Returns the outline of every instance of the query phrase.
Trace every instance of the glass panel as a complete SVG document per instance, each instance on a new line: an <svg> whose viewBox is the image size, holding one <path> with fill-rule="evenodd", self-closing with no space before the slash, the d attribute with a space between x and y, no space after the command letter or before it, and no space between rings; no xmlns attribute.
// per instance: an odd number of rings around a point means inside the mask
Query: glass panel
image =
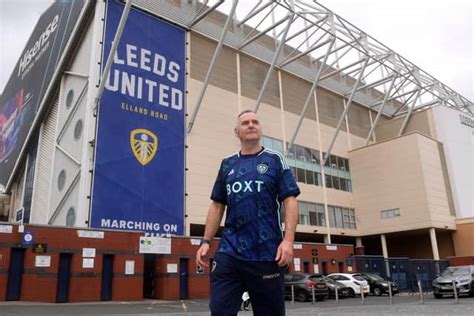
<svg viewBox="0 0 474 316"><path fill-rule="evenodd" d="M300 168L298 168L296 169L297 177L297 181L300 182L306 183L305 174L305 170Z"/></svg>
<svg viewBox="0 0 474 316"><path fill-rule="evenodd" d="M281 153L283 153L283 142L280 140L276 140L274 143L275 148L273 148L277 151Z"/></svg>
<svg viewBox="0 0 474 316"><path fill-rule="evenodd" d="M340 189L344 191L347 191L346 180L342 178L340 178Z"/></svg>
<svg viewBox="0 0 474 316"><path fill-rule="evenodd" d="M330 157L331 166L330 164L331 168L337 169L337 161L338 159L337 158L339 157L332 155Z"/></svg>
<svg viewBox="0 0 474 316"><path fill-rule="evenodd" d="M316 212L309 212L310 225L315 226L317 226L318 225L317 220L317 216Z"/></svg>
<svg viewBox="0 0 474 316"><path fill-rule="evenodd" d="M332 180L333 188L339 190L340 188L339 182L339 178L337 177L332 177Z"/></svg>
<svg viewBox="0 0 474 316"><path fill-rule="evenodd" d="M314 172L310 171L311 170L307 170L305 171L306 175L306 182L307 184L311 184L311 185L315 183L314 178Z"/></svg>
<svg viewBox="0 0 474 316"><path fill-rule="evenodd" d="M311 149L310 149L306 147L304 147L304 155L305 159L307 162L311 162L312 157L311 153Z"/></svg>
<svg viewBox="0 0 474 316"><path fill-rule="evenodd" d="M319 165L320 163L319 151L314 149L311 149L311 162L312 162Z"/></svg>
<svg viewBox="0 0 474 316"><path fill-rule="evenodd" d="M320 173L315 173L316 177L315 180L316 178L316 185L321 186L322 186L322 182L321 175Z"/></svg>
<svg viewBox="0 0 474 316"><path fill-rule="evenodd" d="M304 148L302 146L296 145L295 146L295 151L296 159L300 161L306 161L305 159L304 152Z"/></svg>
<svg viewBox="0 0 474 316"><path fill-rule="evenodd" d="M329 216L330 227L336 227L336 218L334 212L334 207L332 206L328 206L328 210Z"/></svg>
<svg viewBox="0 0 474 316"><path fill-rule="evenodd" d="M326 174L325 176L326 186L328 188L332 188L331 176Z"/></svg>
<svg viewBox="0 0 474 316"><path fill-rule="evenodd" d="M350 171L349 164L349 160L347 159L345 159L345 165L346 171Z"/></svg>
<svg viewBox="0 0 474 316"><path fill-rule="evenodd" d="M338 167L339 169L344 171L346 170L345 165L345 159L340 157L338 157Z"/></svg>
<svg viewBox="0 0 474 316"><path fill-rule="evenodd" d="M342 228L344 227L343 225L342 212L341 208L337 207L335 207L335 213L336 223L336 227Z"/></svg>

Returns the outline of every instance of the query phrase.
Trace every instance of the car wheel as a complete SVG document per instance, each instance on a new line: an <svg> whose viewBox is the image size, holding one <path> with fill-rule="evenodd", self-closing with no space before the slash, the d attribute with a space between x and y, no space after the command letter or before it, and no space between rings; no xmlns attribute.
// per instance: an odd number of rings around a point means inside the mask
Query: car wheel
<svg viewBox="0 0 474 316"><path fill-rule="evenodd" d="M382 292L380 288L376 287L373 289L373 294L376 296L381 296L382 294Z"/></svg>
<svg viewBox="0 0 474 316"><path fill-rule="evenodd" d="M351 288L349 288L348 293L349 298L350 297L354 297L355 295L355 291Z"/></svg>
<svg viewBox="0 0 474 316"><path fill-rule="evenodd" d="M304 302L308 300L308 294L306 292L302 291L300 291L297 296L299 301Z"/></svg>
<svg viewBox="0 0 474 316"><path fill-rule="evenodd" d="M434 296L437 300L438 299L442 298L442 294L434 294Z"/></svg>

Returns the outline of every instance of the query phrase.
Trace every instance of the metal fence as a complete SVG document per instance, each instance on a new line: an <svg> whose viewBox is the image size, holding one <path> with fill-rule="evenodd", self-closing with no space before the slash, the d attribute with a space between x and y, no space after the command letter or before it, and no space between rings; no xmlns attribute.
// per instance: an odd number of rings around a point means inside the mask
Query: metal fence
<svg viewBox="0 0 474 316"><path fill-rule="evenodd" d="M355 261L357 272L369 272L377 274L385 278L390 278L397 283L401 291L412 291L414 292L418 290L418 281L420 281L423 291L432 291L432 281L437 275L449 265L447 260L413 259L405 257L398 258L385 258L382 256L355 256Z"/></svg>

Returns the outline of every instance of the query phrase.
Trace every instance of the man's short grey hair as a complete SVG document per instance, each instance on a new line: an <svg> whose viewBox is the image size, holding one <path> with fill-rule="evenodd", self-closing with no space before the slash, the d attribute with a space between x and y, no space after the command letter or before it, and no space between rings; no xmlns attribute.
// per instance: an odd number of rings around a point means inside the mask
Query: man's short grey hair
<svg viewBox="0 0 474 316"><path fill-rule="evenodd" d="M256 114L256 112L255 111L250 109L247 109L243 111L238 114L236 122L236 127L240 126L239 125L239 120L241 116L247 113L252 113Z"/></svg>

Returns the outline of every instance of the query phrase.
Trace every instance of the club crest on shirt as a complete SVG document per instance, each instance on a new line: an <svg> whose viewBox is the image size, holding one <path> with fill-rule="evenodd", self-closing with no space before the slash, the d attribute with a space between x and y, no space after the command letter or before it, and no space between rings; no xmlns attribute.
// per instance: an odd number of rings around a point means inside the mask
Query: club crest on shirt
<svg viewBox="0 0 474 316"><path fill-rule="evenodd" d="M268 166L265 164L259 164L258 163L257 168L258 173L263 174L265 174L267 171L268 170Z"/></svg>

